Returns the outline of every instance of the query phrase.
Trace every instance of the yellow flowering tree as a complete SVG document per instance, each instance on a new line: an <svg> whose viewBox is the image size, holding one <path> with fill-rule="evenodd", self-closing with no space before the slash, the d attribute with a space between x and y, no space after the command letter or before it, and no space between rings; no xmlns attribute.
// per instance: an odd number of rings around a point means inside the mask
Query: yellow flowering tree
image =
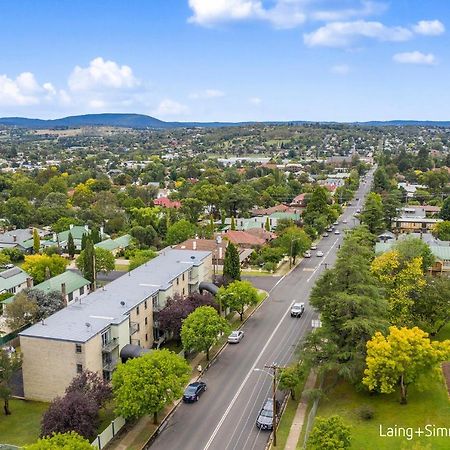
<svg viewBox="0 0 450 450"><path fill-rule="evenodd" d="M391 322L398 325L403 325L408 324L411 320L411 309L414 304L413 295L421 292L427 283L423 273L421 256L416 257L402 262L399 251L392 250L382 254L374 259L371 266L371 271L380 282L385 289L388 302Z"/></svg>
<svg viewBox="0 0 450 450"><path fill-rule="evenodd" d="M400 403L407 404L407 391L409 386L415 383L420 387L424 387L425 383L437 378L441 375L440 363L447 360L450 356L450 340L441 342L437 341L430 341L427 333L416 327L410 329L405 327L399 328L394 326L389 328L389 333L386 337L381 332L376 332L373 338L367 344L366 368L364 372L363 384L373 391L378 391L382 393L392 393L398 388L400 392Z"/></svg>

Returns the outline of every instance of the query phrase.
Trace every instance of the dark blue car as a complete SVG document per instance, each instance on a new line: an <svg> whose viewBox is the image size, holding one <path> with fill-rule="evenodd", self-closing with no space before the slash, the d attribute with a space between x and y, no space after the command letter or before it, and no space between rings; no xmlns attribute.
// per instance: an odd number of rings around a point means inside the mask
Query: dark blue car
<svg viewBox="0 0 450 450"><path fill-rule="evenodd" d="M183 402L190 403L198 401L199 397L206 389L206 383L199 381L195 382L188 385L184 392L183 398Z"/></svg>

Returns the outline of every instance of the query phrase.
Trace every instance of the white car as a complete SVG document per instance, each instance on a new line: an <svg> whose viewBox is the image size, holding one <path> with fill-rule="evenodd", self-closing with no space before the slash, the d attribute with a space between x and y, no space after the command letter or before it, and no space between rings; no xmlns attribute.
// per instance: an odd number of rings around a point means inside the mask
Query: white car
<svg viewBox="0 0 450 450"><path fill-rule="evenodd" d="M324 239L325 238L329 236L328 232L325 232L323 235Z"/></svg>
<svg viewBox="0 0 450 450"><path fill-rule="evenodd" d="M312 244L311 246L311 250L317 250L317 245L316 244Z"/></svg>
<svg viewBox="0 0 450 450"><path fill-rule="evenodd" d="M341 222L344 224L347 224L348 223L347 219L345 219Z"/></svg>
<svg viewBox="0 0 450 450"><path fill-rule="evenodd" d="M232 332L228 337L227 341L229 342L227 343L239 343L242 339L244 335L244 333L242 330L238 330L236 331L232 331Z"/></svg>
<svg viewBox="0 0 450 450"><path fill-rule="evenodd" d="M339 235L340 233L340 232L337 228L334 233L335 235Z"/></svg>
<svg viewBox="0 0 450 450"><path fill-rule="evenodd" d="M339 222L337 221L335 221L333 225L335 226L339 225Z"/></svg>
<svg viewBox="0 0 450 450"><path fill-rule="evenodd" d="M291 306L291 310L290 313L291 317L297 317L297 318L301 317L304 311L304 303L295 303Z"/></svg>
<svg viewBox="0 0 450 450"><path fill-rule="evenodd" d="M359 208L356 210L356 214L357 212L358 214L362 212L361 211Z"/></svg>
<svg viewBox="0 0 450 450"><path fill-rule="evenodd" d="M324 255L325 254L321 251L317 251L316 256L319 257L323 257Z"/></svg>
<svg viewBox="0 0 450 450"><path fill-rule="evenodd" d="M306 258L310 258L311 256L311 252L308 250L304 252L303 257Z"/></svg>

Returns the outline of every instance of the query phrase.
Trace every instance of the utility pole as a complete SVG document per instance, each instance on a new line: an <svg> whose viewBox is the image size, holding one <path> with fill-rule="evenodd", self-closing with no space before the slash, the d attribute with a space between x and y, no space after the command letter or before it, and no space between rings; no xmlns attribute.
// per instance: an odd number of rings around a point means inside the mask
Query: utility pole
<svg viewBox="0 0 450 450"><path fill-rule="evenodd" d="M276 396L277 384L277 375L279 370L284 368L279 366L275 362L271 365L265 365L264 367L273 371L272 377L273 379L272 387L273 405L273 416L272 420L273 434L273 446L276 447L277 443L276 439L277 425L277 413L278 415L277 406Z"/></svg>

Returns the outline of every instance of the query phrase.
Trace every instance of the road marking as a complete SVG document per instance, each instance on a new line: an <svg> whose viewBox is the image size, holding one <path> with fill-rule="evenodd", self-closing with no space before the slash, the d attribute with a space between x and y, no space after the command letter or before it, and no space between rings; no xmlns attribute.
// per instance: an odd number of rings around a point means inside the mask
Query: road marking
<svg viewBox="0 0 450 450"><path fill-rule="evenodd" d="M304 268L303 271L306 272L310 272L316 270L313 268Z"/></svg>
<svg viewBox="0 0 450 450"><path fill-rule="evenodd" d="M274 336L280 327L282 323L287 316L290 312L290 309L288 308L281 318L277 325L270 336L260 353L258 357L248 372L245 378L239 387L239 388L219 422L216 427L206 445L203 450L208 450L220 429L222 425L235 403L246 383L252 374L263 354L271 342Z"/></svg>
<svg viewBox="0 0 450 450"><path fill-rule="evenodd" d="M323 260L325 260L328 256L331 251L339 240L339 238L336 239L336 240L330 248L325 254ZM313 278L317 270L321 267L322 263L319 263L318 265L313 271L311 275L307 280L307 282L310 282L312 278Z"/></svg>

